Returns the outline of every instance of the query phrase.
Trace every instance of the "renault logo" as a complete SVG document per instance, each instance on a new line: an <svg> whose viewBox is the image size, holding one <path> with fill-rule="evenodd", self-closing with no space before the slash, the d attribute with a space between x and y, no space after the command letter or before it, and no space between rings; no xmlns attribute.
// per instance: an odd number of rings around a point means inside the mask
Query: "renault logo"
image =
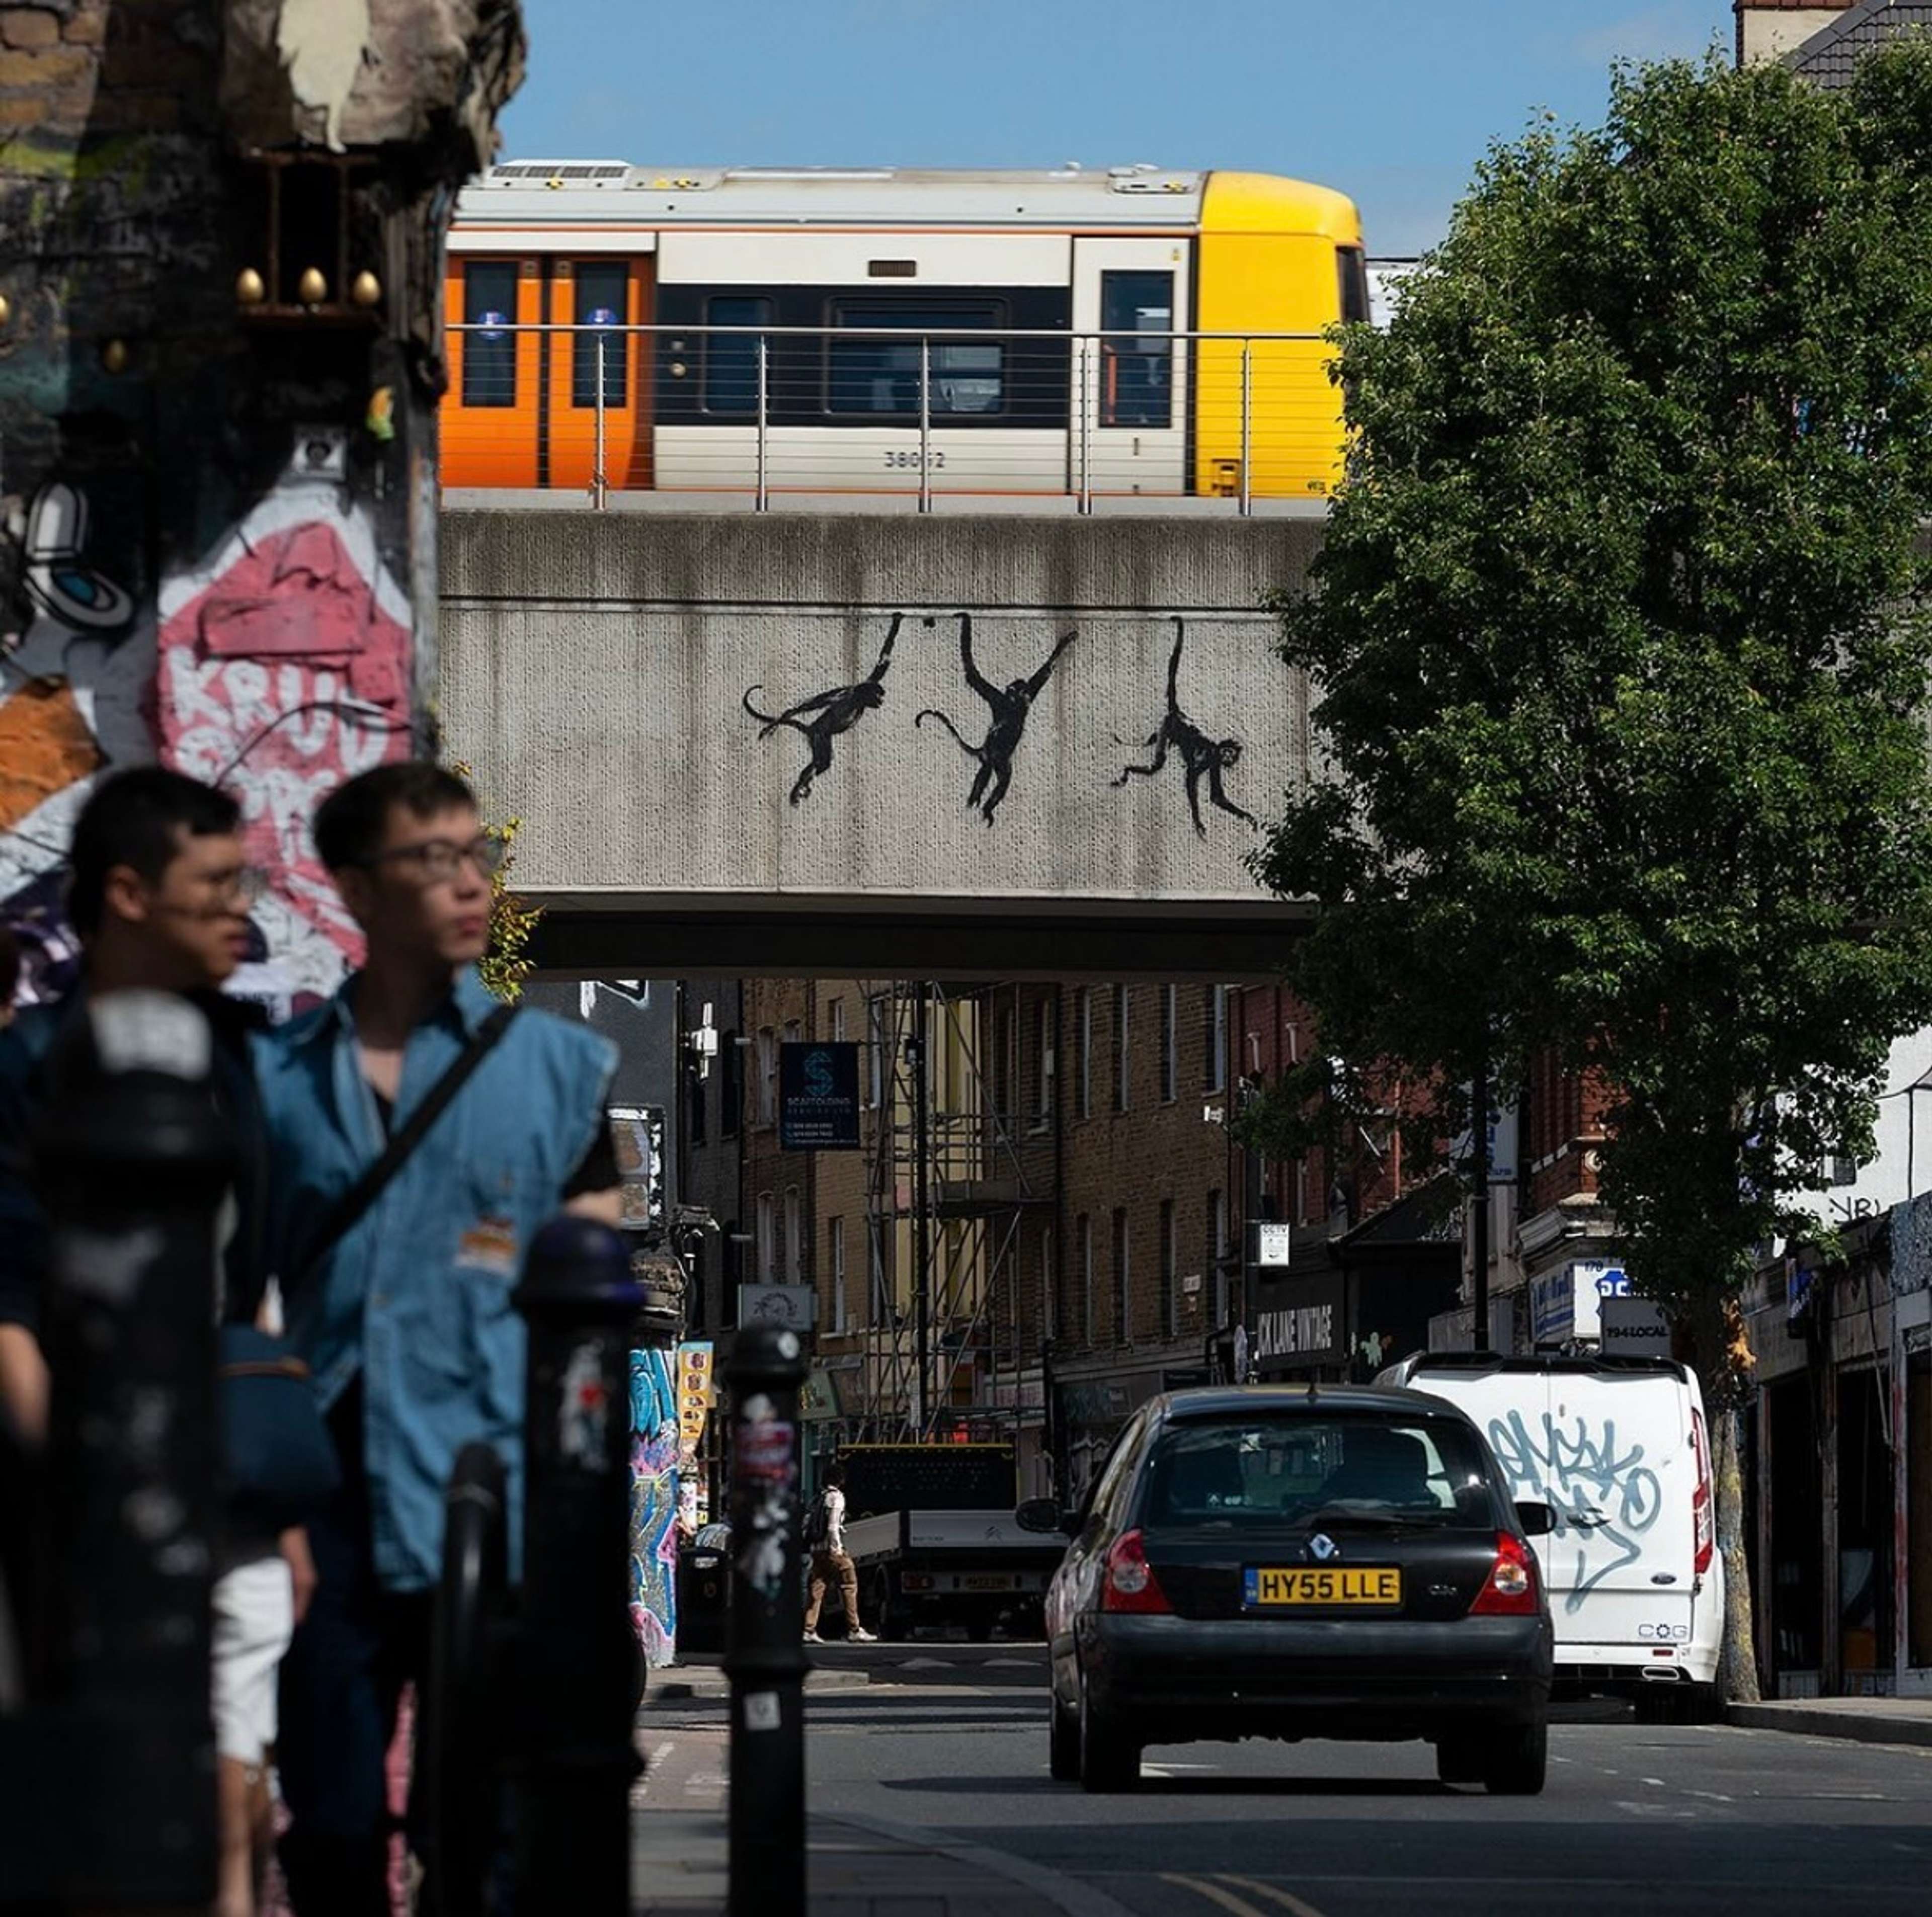
<svg viewBox="0 0 1932 1917"><path fill-rule="evenodd" d="M1310 1549L1312 1556L1319 1561L1326 1562L1336 1556L1337 1547L1333 1540L1325 1534L1317 1534L1310 1539Z"/></svg>

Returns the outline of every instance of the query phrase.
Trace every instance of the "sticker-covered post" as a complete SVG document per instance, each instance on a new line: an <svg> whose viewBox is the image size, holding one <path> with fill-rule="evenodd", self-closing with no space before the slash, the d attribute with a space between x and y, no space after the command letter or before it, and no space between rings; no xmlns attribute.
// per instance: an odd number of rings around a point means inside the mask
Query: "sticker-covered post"
<svg viewBox="0 0 1932 1917"><path fill-rule="evenodd" d="M806 1907L805 1762L802 1694L807 1661L802 1644L799 1396L808 1370L802 1341L794 1331L754 1324L739 1334L727 1370L731 1418L731 1537L733 1584L726 1667L732 1691L729 1841L730 1910L738 1917L802 1917Z"/></svg>
<svg viewBox="0 0 1932 1917"><path fill-rule="evenodd" d="M629 1397L630 1333L642 1301L624 1240L614 1230L585 1218L560 1218L533 1241L515 1303L530 1327L526 1376L524 1623L518 1642L524 1760L515 1838L519 1908L566 1910L590 1917L620 1917L629 1910L629 1793L638 1769L632 1736L636 1651L628 1606L631 1473Z"/></svg>

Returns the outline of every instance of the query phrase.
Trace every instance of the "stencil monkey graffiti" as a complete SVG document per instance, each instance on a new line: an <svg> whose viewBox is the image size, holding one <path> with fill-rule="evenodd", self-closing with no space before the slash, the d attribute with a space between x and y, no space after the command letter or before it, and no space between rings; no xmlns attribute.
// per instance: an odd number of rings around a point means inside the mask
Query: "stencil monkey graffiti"
<svg viewBox="0 0 1932 1917"><path fill-rule="evenodd" d="M832 768L833 740L854 727L865 714L883 705L885 696L884 683L904 615L895 613L878 659L869 675L856 684L832 688L775 714L762 711L752 703L752 694L763 691L762 684L754 684L742 696L745 711L760 723L760 740L768 739L781 728L796 731L810 746L810 759L792 786L788 802L796 807L810 794L815 778Z"/></svg>
<svg viewBox="0 0 1932 1917"><path fill-rule="evenodd" d="M969 687L987 704L989 723L983 740L976 747L968 741L944 712L928 708L915 716L916 726L930 717L945 728L977 769L967 798L968 807L979 806L986 825L992 825L998 808L1012 784L1013 759L1032 707L1064 653L1073 642L1077 634L1071 630L1061 635L1045 663L1030 676L1011 679L1004 687L994 685L977 669L972 649L972 615L959 614L962 666Z"/></svg>
<svg viewBox="0 0 1932 1917"><path fill-rule="evenodd" d="M1182 762L1186 791L1197 834L1207 836L1200 804L1200 787L1204 778L1212 805L1253 827L1258 823L1253 816L1227 798L1223 776L1238 762L1243 747L1238 737L1212 740L1181 708L1178 699L1178 675L1185 642L1185 620L1176 618L1174 641L1168 664L1166 714L1159 727L1142 743L1154 754L1148 765L1127 765L1112 782L1115 788L1124 787L1132 777L1154 777L1165 768L1171 753L1178 754Z"/></svg>

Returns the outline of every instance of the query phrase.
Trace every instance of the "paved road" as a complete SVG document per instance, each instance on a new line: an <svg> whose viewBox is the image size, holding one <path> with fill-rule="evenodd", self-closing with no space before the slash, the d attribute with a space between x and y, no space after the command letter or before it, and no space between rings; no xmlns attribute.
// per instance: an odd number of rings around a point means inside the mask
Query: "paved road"
<svg viewBox="0 0 1932 1917"><path fill-rule="evenodd" d="M1022 1652L937 1648L938 1670L894 1670L895 1682L824 1693L812 1701L808 1756L813 1814L910 1828L1051 1872L1073 1917L1474 1917L1517 1907L1574 1917L1748 1911L1755 1917L1925 1912L1932 1877L1932 1753L1724 1728L1641 1728L1609 1706L1571 1711L1553 1730L1550 1787L1538 1799L1501 1799L1438 1784L1426 1746L1219 1745L1155 1748L1141 1790L1122 1798L1092 1798L1046 1775L1043 1691L1016 1683L1010 1665L975 1682L976 1660Z"/></svg>

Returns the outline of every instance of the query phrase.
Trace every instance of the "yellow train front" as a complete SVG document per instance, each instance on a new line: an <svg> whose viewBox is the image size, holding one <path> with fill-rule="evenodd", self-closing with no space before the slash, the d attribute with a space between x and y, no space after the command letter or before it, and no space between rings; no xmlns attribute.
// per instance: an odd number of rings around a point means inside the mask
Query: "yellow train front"
<svg viewBox="0 0 1932 1917"><path fill-rule="evenodd" d="M1126 167L1031 172L753 168L665 172L614 162L500 165L463 194L451 238L448 307L452 388L442 410L442 480L446 488L810 494L906 492L980 497L1322 499L1339 477L1342 430L1326 328L1368 316L1368 289L1358 210L1338 192L1269 175Z"/></svg>

